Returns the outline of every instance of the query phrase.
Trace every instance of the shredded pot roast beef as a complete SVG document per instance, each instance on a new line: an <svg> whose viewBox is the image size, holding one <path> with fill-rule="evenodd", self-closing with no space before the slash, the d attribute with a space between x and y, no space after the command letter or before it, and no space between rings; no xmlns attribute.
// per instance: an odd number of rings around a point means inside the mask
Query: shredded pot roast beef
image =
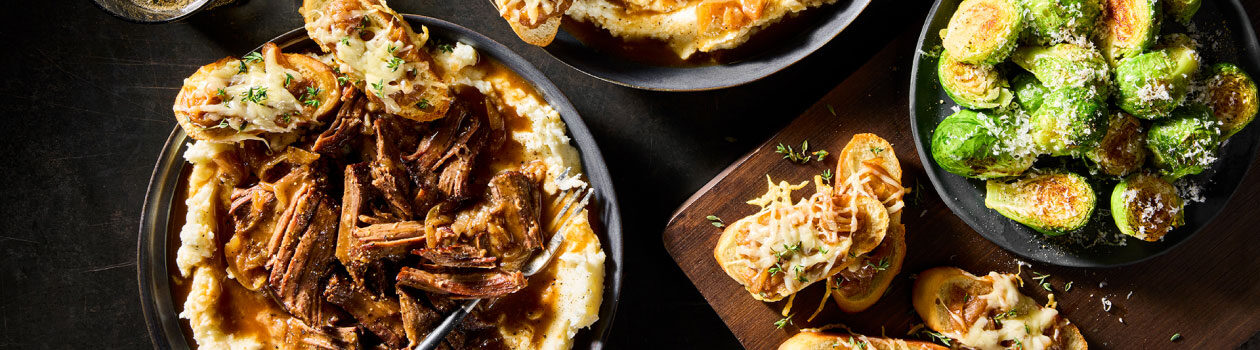
<svg viewBox="0 0 1260 350"><path fill-rule="evenodd" d="M327 129L277 151L260 141L248 141L219 161L236 180L225 220L233 233L224 245L226 266L246 289L267 294L294 318L288 321L284 341L289 349L411 348L418 343L461 299L498 297L524 289L527 281L519 269L541 249L545 238L541 229L543 167L540 163L527 164L519 171L488 172L485 157L501 149L507 134L505 123L494 104L474 90L462 90L444 118L425 123L371 112L366 98L357 90L347 87L336 115L325 122ZM444 340L450 349L501 347L496 328L475 312Z"/></svg>

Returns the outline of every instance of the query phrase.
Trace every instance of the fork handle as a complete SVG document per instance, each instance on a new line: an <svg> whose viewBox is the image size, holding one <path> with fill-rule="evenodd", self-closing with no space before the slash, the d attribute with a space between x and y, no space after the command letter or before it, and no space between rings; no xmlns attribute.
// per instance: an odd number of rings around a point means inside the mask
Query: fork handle
<svg viewBox="0 0 1260 350"><path fill-rule="evenodd" d="M419 343L414 349L419 350L436 350L445 338L479 303L482 299L470 299L450 314Z"/></svg>

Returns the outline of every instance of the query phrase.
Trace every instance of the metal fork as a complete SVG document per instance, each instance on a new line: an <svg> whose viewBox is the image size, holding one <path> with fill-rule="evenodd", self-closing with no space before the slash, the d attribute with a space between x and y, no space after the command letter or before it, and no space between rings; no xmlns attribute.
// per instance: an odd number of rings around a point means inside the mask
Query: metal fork
<svg viewBox="0 0 1260 350"><path fill-rule="evenodd" d="M547 232L552 232L552 236L542 251L532 258L521 271L524 276L531 276L546 267L565 240L565 235L559 230L573 217L583 210L594 190L584 183L580 186L566 189L560 192L552 203L552 207L561 207L548 227ZM419 350L432 350L437 348L448 334L480 303L481 299L472 299L465 302L451 313L418 344L414 349ZM561 175L557 177L555 182L559 184L570 180L569 173L571 169L566 169Z"/></svg>

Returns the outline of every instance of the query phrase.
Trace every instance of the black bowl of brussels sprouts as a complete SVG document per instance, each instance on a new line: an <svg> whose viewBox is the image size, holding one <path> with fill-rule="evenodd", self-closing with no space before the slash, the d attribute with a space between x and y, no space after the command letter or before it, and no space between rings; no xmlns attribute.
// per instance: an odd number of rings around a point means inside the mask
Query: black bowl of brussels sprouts
<svg viewBox="0 0 1260 350"><path fill-rule="evenodd" d="M1260 77L1260 45L1238 0L938 0L923 27L911 78L910 103L911 122L920 157L937 191L952 211L988 240L1026 259L1063 266L1106 267L1132 264L1166 253L1202 229L1224 208L1260 149L1260 126L1246 127L1255 118L1258 101L1254 77Z"/></svg>

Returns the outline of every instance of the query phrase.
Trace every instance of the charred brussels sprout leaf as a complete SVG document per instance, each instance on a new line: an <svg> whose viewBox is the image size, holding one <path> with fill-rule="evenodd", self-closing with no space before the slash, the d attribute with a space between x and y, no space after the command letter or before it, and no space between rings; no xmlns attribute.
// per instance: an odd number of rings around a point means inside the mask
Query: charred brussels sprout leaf
<svg viewBox="0 0 1260 350"><path fill-rule="evenodd" d="M938 64L938 74L940 83L948 95L960 106L973 109L987 109L1005 107L1013 99L1013 95L1007 86L1007 82L993 65L974 65L953 60L947 53L943 53L940 57Z"/></svg>
<svg viewBox="0 0 1260 350"><path fill-rule="evenodd" d="M1145 147L1146 135L1139 120L1127 114L1121 112L1112 114L1109 119L1107 130L1099 145L1086 154L1094 170L1104 174L1116 176L1123 176L1140 169L1146 159L1147 151Z"/></svg>
<svg viewBox="0 0 1260 350"><path fill-rule="evenodd" d="M1183 210L1184 202L1172 184L1156 176L1148 174L1133 174L1117 184L1112 193L1110 203L1112 215L1118 228L1125 234L1147 241L1158 241L1172 230L1184 224Z"/></svg>
<svg viewBox="0 0 1260 350"><path fill-rule="evenodd" d="M1198 68L1198 55L1192 48L1178 46L1150 52L1126 59L1116 67L1117 104L1123 110L1137 117L1150 120L1163 118L1184 101L1192 76Z"/></svg>
<svg viewBox="0 0 1260 350"><path fill-rule="evenodd" d="M1040 107L1030 117L1032 141L1039 152L1056 156L1065 155L1073 155L1093 148L1104 135L1107 122L1102 102L1094 97L1089 90L1077 88L1057 88L1047 93Z"/></svg>
<svg viewBox="0 0 1260 350"><path fill-rule="evenodd" d="M996 64L1006 59L1017 44L1018 38L1024 27L1022 10L1016 0L963 0L951 18L943 35L943 44L945 51L959 61L974 64Z"/></svg>
<svg viewBox="0 0 1260 350"><path fill-rule="evenodd" d="M1059 235L1079 229L1087 223L1096 205L1096 197L1092 188L1084 177L1066 172L1031 173L1017 180L989 180L986 185L986 206L995 210L1004 216L1028 226L1041 233L1052 236Z"/></svg>
<svg viewBox="0 0 1260 350"><path fill-rule="evenodd" d="M1155 122L1148 132L1146 145L1151 152L1155 165L1170 179L1201 173L1216 159L1216 152L1219 146L1219 129L1209 110L1204 105L1192 104L1174 110L1172 118Z"/></svg>
<svg viewBox="0 0 1260 350"><path fill-rule="evenodd" d="M1247 73L1233 64L1222 63L1216 65L1213 70L1214 74L1206 83L1205 97L1214 117L1221 123L1221 131L1224 139L1230 137L1248 125L1255 117L1260 106L1258 99L1257 86Z"/></svg>
<svg viewBox="0 0 1260 350"><path fill-rule="evenodd" d="M1025 73L1015 77L1012 82L1012 87L1020 105L1026 112L1031 113L1036 111L1041 105L1045 95L1049 90L1031 74Z"/></svg>
<svg viewBox="0 0 1260 350"><path fill-rule="evenodd" d="M1191 20L1200 7L1201 5L1201 0L1164 0L1163 3L1166 14L1169 18L1183 25L1189 25Z"/></svg>
<svg viewBox="0 0 1260 350"><path fill-rule="evenodd" d="M1100 46L1103 54L1113 66L1124 58L1136 56L1145 51L1153 45L1160 28L1161 4L1156 0L1107 0L1107 8L1110 14L1104 18Z"/></svg>
<svg viewBox="0 0 1260 350"><path fill-rule="evenodd" d="M1084 88L1090 89L1099 100L1105 99L1109 85L1109 67L1100 54L1094 49L1073 44L1060 44L1052 46L1038 46L1022 47L1013 54L1012 59L1016 64L1034 74L1038 80L1048 87L1055 88L1063 87Z"/></svg>
<svg viewBox="0 0 1260 350"><path fill-rule="evenodd" d="M1028 28L1024 34L1032 42L1042 44L1048 44L1065 42L1073 39L1086 37L1093 29L1102 12L1101 0L1022 0L1021 3L1027 11L1028 16L1026 20Z"/></svg>
<svg viewBox="0 0 1260 350"><path fill-rule="evenodd" d="M933 158L944 170L966 177L984 179L1019 175L1030 167L1036 157L1023 150L1014 142L1021 139L1013 135L1017 133L1017 122L1013 116L996 116L983 114L968 110L961 110L943 120L932 133L931 150Z"/></svg>

